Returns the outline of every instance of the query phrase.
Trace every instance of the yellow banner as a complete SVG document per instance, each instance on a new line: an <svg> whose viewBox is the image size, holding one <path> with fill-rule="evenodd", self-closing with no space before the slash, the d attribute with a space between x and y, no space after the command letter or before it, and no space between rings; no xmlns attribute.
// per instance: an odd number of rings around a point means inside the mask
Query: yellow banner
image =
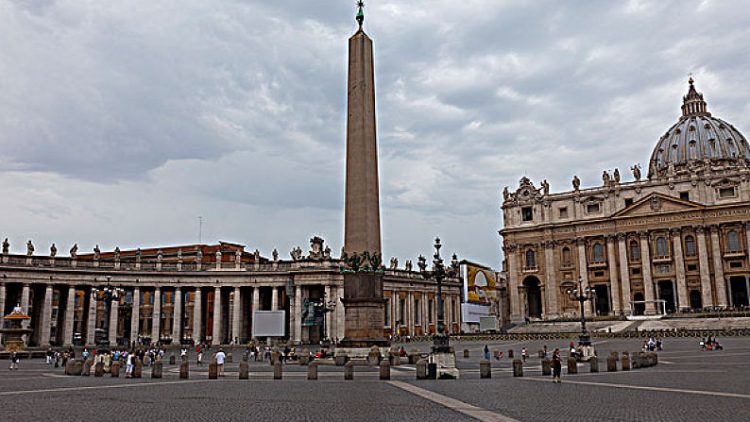
<svg viewBox="0 0 750 422"><path fill-rule="evenodd" d="M469 303L488 306L496 300L496 280L494 272L483 268L467 264L466 268L467 286L467 302Z"/></svg>

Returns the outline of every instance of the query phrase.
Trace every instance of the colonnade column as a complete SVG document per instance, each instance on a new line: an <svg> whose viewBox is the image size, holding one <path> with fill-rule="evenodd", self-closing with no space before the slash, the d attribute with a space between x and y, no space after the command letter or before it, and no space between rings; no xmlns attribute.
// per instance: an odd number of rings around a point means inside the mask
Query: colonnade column
<svg viewBox="0 0 750 422"><path fill-rule="evenodd" d="M212 338L211 345L221 345L221 327L222 323L221 318L221 291L220 287L215 287L214 294L213 315Z"/></svg>
<svg viewBox="0 0 750 422"><path fill-rule="evenodd" d="M65 311L63 335L63 346L67 347L72 345L73 330L75 309L75 302L77 290L75 285L73 285L68 287L68 292L66 306Z"/></svg>
<svg viewBox="0 0 750 422"><path fill-rule="evenodd" d="M724 275L723 259L720 245L719 234L719 230L718 226L711 226L711 238L712 252L714 263L715 284L717 300L717 305L721 307L728 307L726 281Z"/></svg>
<svg viewBox="0 0 750 422"><path fill-rule="evenodd" d="M52 306L52 285L48 284L45 289L41 318L39 326L40 333L39 334L39 346L44 347L49 346L50 338L50 326Z"/></svg>
<svg viewBox="0 0 750 422"><path fill-rule="evenodd" d="M196 343L200 342L203 336L201 331L202 325L202 296L201 287L196 287L194 295L193 312L193 328L192 333L193 339Z"/></svg>
<svg viewBox="0 0 750 422"><path fill-rule="evenodd" d="M610 295L612 302L612 311L614 315L620 315L622 310L619 281L617 269L617 262L615 252L615 236L609 235L611 236L607 236L607 245L608 267L610 286Z"/></svg>
<svg viewBox="0 0 750 422"><path fill-rule="evenodd" d="M578 253L579 267L579 275L582 279L582 286L584 290L589 286L588 275L588 270L586 248L586 243L584 237L576 239ZM593 300L588 301L588 305L590 314L594 316L594 309Z"/></svg>
<svg viewBox="0 0 750 422"><path fill-rule="evenodd" d="M744 223L743 225L745 229L746 233L746 255L748 255L748 259L750 260L750 223Z"/></svg>
<svg viewBox="0 0 750 422"><path fill-rule="evenodd" d="M182 339L183 317L183 313L182 304L183 304L181 287L177 286L175 290L174 302L173 306L172 341L173 344L180 344Z"/></svg>
<svg viewBox="0 0 750 422"><path fill-rule="evenodd" d="M92 346L95 345L96 314L97 312L97 301L98 299L96 291L91 287L90 292L89 307L87 315L87 328L86 345Z"/></svg>
<svg viewBox="0 0 750 422"><path fill-rule="evenodd" d="M679 306L679 310L690 308L687 290L687 285L682 244L681 229L674 229L670 231L672 236L674 254L676 271L675 270Z"/></svg>
<svg viewBox="0 0 750 422"><path fill-rule="evenodd" d="M140 291L139 286L135 286L133 292L132 298L131 319L131 328L129 337L131 342L137 342L140 331Z"/></svg>
<svg viewBox="0 0 750 422"><path fill-rule="evenodd" d="M336 305L336 336L339 339L343 339L344 335L345 325L345 310L342 302L340 299L344 296L343 290L343 286L339 285L336 289L336 293L335 297Z"/></svg>
<svg viewBox="0 0 750 422"><path fill-rule="evenodd" d="M108 333L108 340L111 345L116 345L117 343L118 314L119 312L119 298L111 298L110 301L110 309ZM107 317L105 314L105 318Z"/></svg>
<svg viewBox="0 0 750 422"><path fill-rule="evenodd" d="M325 331L323 334L324 338L326 337L330 339L332 337L330 333L332 332L331 313L329 312L324 312L325 324ZM331 295L331 286L324 286L324 299L323 303L324 309L327 308L327 303L330 299Z"/></svg>
<svg viewBox="0 0 750 422"><path fill-rule="evenodd" d="M272 287L271 288L271 310L273 311L277 311L279 303L278 302L278 292L277 288L274 286Z"/></svg>
<svg viewBox="0 0 750 422"><path fill-rule="evenodd" d="M508 245L505 249L506 258L508 262L508 267L509 271L508 278L508 287L510 298L509 297L511 312L511 321L516 322L523 321L523 317L521 314L521 307L518 289L520 275L518 271L516 250L517 252L517 245ZM425 333L427 333L429 322L429 316L427 312L425 312L426 323L425 326ZM426 305L429 300L425 300Z"/></svg>
<svg viewBox="0 0 750 422"><path fill-rule="evenodd" d="M232 342L236 341L237 343L241 342L240 336L241 334L241 291L240 287L235 287L233 294L232 319Z"/></svg>
<svg viewBox="0 0 750 422"><path fill-rule="evenodd" d="M301 342L301 332L302 328L301 319L302 288L302 287L298 285L295 288L294 307L294 318L291 320L295 322L292 330L293 332L293 341L297 343ZM255 294L253 297L255 302Z"/></svg>
<svg viewBox="0 0 750 422"><path fill-rule="evenodd" d="M630 311L631 291L627 250L626 242L627 234L618 234L617 237L618 241L619 263L622 295L621 296L622 311Z"/></svg>
<svg viewBox="0 0 750 422"><path fill-rule="evenodd" d="M161 335L161 309L162 301L161 288L156 286L154 293L154 301L152 319L152 329L151 340L155 343L160 341Z"/></svg>
<svg viewBox="0 0 750 422"><path fill-rule="evenodd" d="M0 283L0 327L4 327L5 303L6 305L6 287L5 283ZM3 339L3 335L0 333L0 344L2 344Z"/></svg>
<svg viewBox="0 0 750 422"><path fill-rule="evenodd" d="M28 315L29 311L29 295L30 297L29 291L30 287L28 283L24 283L22 287L21 300L20 306L24 314ZM22 323L22 328L28 328L30 321L25 319ZM28 344L28 335L23 335L24 344Z"/></svg>
<svg viewBox="0 0 750 422"><path fill-rule="evenodd" d="M654 300L654 289L651 269L650 248L649 241L650 243L650 238L647 232L640 232L641 261L643 278L644 298L647 302L645 309L645 315L654 315L656 311Z"/></svg>
<svg viewBox="0 0 750 422"><path fill-rule="evenodd" d="M702 307L708 307L713 305L709 267L706 238L705 237L705 228L699 227L695 229L698 242L699 265L701 282L702 302Z"/></svg>
<svg viewBox="0 0 750 422"><path fill-rule="evenodd" d="M545 289L548 303L546 309L545 319L554 319L558 317L559 310L558 307L558 287L555 275L554 255L555 241L544 241L545 259Z"/></svg>
<svg viewBox="0 0 750 422"><path fill-rule="evenodd" d="M413 295L411 291L407 291L407 319L406 324L407 322L408 331L410 336L414 336L414 327L413 314L414 316L413 307Z"/></svg>

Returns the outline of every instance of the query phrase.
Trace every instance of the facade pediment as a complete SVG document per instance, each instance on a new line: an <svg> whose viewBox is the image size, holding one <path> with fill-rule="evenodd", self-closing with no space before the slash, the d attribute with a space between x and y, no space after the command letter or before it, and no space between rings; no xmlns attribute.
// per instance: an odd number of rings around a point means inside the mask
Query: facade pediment
<svg viewBox="0 0 750 422"><path fill-rule="evenodd" d="M628 207L614 214L613 217L623 217L649 215L657 213L663 213L702 210L704 207L700 204L690 201L683 200L657 193L653 193L634 203Z"/></svg>

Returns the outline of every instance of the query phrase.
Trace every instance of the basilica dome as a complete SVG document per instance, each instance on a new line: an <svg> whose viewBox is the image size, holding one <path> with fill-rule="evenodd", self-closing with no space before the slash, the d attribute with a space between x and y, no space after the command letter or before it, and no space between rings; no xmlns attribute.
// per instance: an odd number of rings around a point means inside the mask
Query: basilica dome
<svg viewBox="0 0 750 422"><path fill-rule="evenodd" d="M697 92L694 86L694 81L690 77L688 94L683 97L682 114L678 122L671 127L660 139L651 155L648 178L667 175L671 172L680 172L689 168L693 165L698 166L709 163L713 163L731 167L738 167L750 164L750 146L744 136L733 126L727 122L713 116L708 111L702 94Z"/></svg>

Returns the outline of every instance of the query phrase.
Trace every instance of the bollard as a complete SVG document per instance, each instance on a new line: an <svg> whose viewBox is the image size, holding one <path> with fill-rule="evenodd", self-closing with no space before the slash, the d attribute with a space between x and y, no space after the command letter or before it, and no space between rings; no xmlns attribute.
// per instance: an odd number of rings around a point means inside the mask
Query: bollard
<svg viewBox="0 0 750 422"><path fill-rule="evenodd" d="M614 351L610 353L611 357L612 355L616 361L618 361L620 360L618 352Z"/></svg>
<svg viewBox="0 0 750 422"><path fill-rule="evenodd" d="M68 375L74 375L78 376L82 375L83 363L82 361L69 360L65 368L65 374Z"/></svg>
<svg viewBox="0 0 750 422"><path fill-rule="evenodd" d="M390 356L390 362L392 366L399 366L401 363L401 358L398 352L394 353Z"/></svg>
<svg viewBox="0 0 750 422"><path fill-rule="evenodd" d="M631 369L630 366L630 361L629 357L628 352L623 352L621 358L621 366L623 371L628 371Z"/></svg>
<svg viewBox="0 0 750 422"><path fill-rule="evenodd" d="M151 378L154 379L158 379L162 378L163 363L160 359L153 363L152 370Z"/></svg>
<svg viewBox="0 0 750 422"><path fill-rule="evenodd" d="M334 359L335 365L338 366L343 366L347 363L348 359L347 355L346 354L342 354L340 355L336 355Z"/></svg>
<svg viewBox="0 0 750 422"><path fill-rule="evenodd" d="M274 364L274 371L273 369L274 375L274 380L281 380L282 378L282 365L280 360L277 360Z"/></svg>
<svg viewBox="0 0 750 422"><path fill-rule="evenodd" d="M94 376L97 377L101 377L103 376L104 368L104 363L101 361L100 361L95 364L95 371Z"/></svg>
<svg viewBox="0 0 750 422"><path fill-rule="evenodd" d="M577 363L575 358L571 357L569 357L567 361L568 374L577 374L578 370L577 369Z"/></svg>
<svg viewBox="0 0 750 422"><path fill-rule="evenodd" d="M617 372L617 359L615 355L610 355L607 359L607 371L610 372Z"/></svg>
<svg viewBox="0 0 750 422"><path fill-rule="evenodd" d="M513 359L514 357L514 353L512 349L509 349L507 355L509 359Z"/></svg>
<svg viewBox="0 0 750 422"><path fill-rule="evenodd" d="M514 359L513 362L513 376L516 377L523 377L523 364L521 360L519 359Z"/></svg>
<svg viewBox="0 0 750 422"><path fill-rule="evenodd" d="M423 359L420 359L416 364L416 378L419 380L427 379L427 360Z"/></svg>
<svg viewBox="0 0 750 422"><path fill-rule="evenodd" d="M176 363L176 358L174 353L170 355L169 360L169 364L171 365L175 365Z"/></svg>
<svg viewBox="0 0 750 422"><path fill-rule="evenodd" d="M181 363L180 368L179 378L182 379L188 379L189 377L189 364L187 360L183 360Z"/></svg>
<svg viewBox="0 0 750 422"><path fill-rule="evenodd" d="M218 377L218 366L215 361L212 361L208 366L208 378L211 379L217 379Z"/></svg>
<svg viewBox="0 0 750 422"><path fill-rule="evenodd" d="M469 349L464 349L463 353L463 357L466 359L470 357L470 353Z"/></svg>
<svg viewBox="0 0 750 422"><path fill-rule="evenodd" d="M599 371L599 364L598 357L596 356L592 356L589 361L590 365L590 372L593 373L598 373Z"/></svg>
<svg viewBox="0 0 750 422"><path fill-rule="evenodd" d="M226 355L226 363L233 363L233 354L232 352L228 352Z"/></svg>
<svg viewBox="0 0 750 422"><path fill-rule="evenodd" d="M353 380L354 378L354 362L350 361L344 365L344 379L347 380Z"/></svg>
<svg viewBox="0 0 750 422"><path fill-rule="evenodd" d="M110 369L111 377L119 377L120 367L120 365L119 361L115 361L111 364Z"/></svg>
<svg viewBox="0 0 750 422"><path fill-rule="evenodd" d="M90 376L91 368L93 365L93 360L91 359L87 359L84 363L82 368L82 372L81 375L84 376Z"/></svg>
<svg viewBox="0 0 750 422"><path fill-rule="evenodd" d="M244 380L250 379L249 378L249 365L247 361L243 359L243 360L240 361L239 366L239 379Z"/></svg>
<svg viewBox="0 0 750 422"><path fill-rule="evenodd" d="M369 352L368 353L367 360L367 364L370 366L378 366L381 360L381 354L379 348L376 346L372 346Z"/></svg>
<svg viewBox="0 0 750 422"><path fill-rule="evenodd" d="M480 378L484 379L487 378L487 379L491 378L491 362L488 360L481 360L480 363Z"/></svg>
<svg viewBox="0 0 750 422"><path fill-rule="evenodd" d="M317 362L313 362L308 365L307 374L307 379L310 380L317 380L318 378L318 364Z"/></svg>
<svg viewBox="0 0 750 422"><path fill-rule="evenodd" d="M382 360L379 367L380 371L380 380L390 380L391 376L390 375L390 363L386 360Z"/></svg>
<svg viewBox="0 0 750 422"><path fill-rule="evenodd" d="M543 359L542 362L542 374L543 376L547 376L551 375L551 363L550 359Z"/></svg>
<svg viewBox="0 0 750 422"><path fill-rule="evenodd" d="M138 360L136 357L135 361L136 361L134 368L132 376L134 378L141 378L142 376L142 371L143 365L139 358Z"/></svg>

